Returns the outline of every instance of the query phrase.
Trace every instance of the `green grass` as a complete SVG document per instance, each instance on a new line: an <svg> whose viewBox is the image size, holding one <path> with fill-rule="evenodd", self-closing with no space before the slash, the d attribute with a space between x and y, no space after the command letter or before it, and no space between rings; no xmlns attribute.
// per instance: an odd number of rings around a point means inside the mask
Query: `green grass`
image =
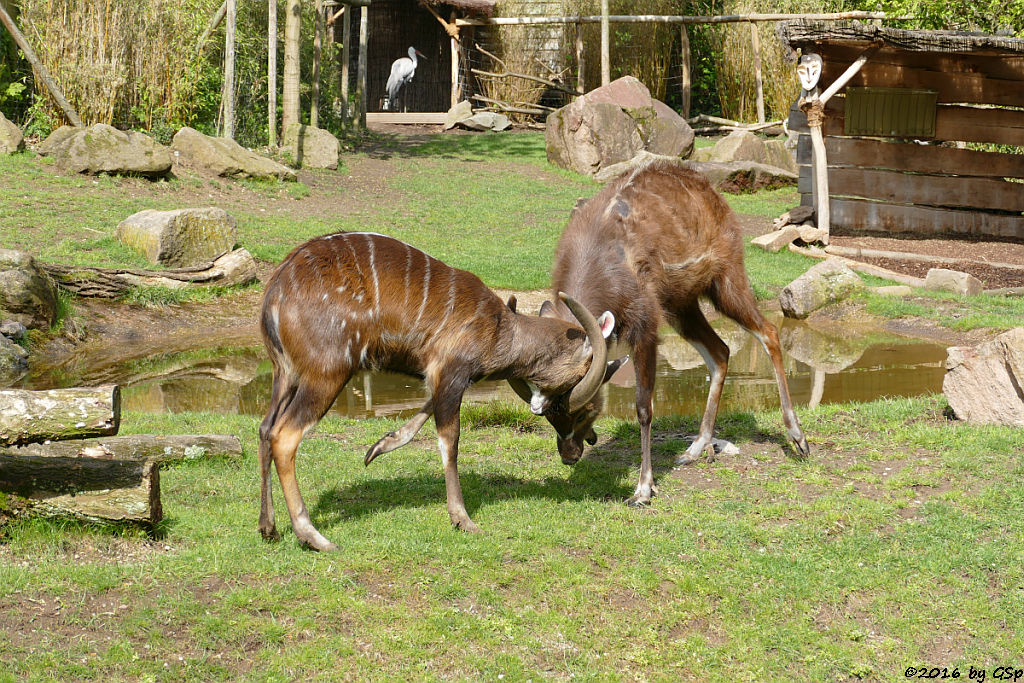
<svg viewBox="0 0 1024 683"><path fill-rule="evenodd" d="M338 679L539 679L771 680L900 679L907 666L999 666L1024 649L1024 460L1024 434L1019 430L947 423L941 397L822 407L800 412L814 452L805 462L784 453L777 413L722 415L719 432L739 445L743 454L673 472L667 466L679 442L658 440L654 453L661 491L649 509L630 509L621 504L634 485L638 436L633 422L605 419L598 424L603 441L572 469L559 464L549 429L520 407L468 408L460 451L461 477L469 511L485 533L473 536L450 529L432 424L410 445L363 468L362 453L396 421L326 419L302 447L298 474L314 521L342 550L328 556L302 551L291 533L277 487L279 543L263 543L255 529L258 481L254 458L256 417L128 414L123 432L238 432L246 449L242 460L192 461L161 473L166 518L157 541L130 530L113 531L54 521L21 521L8 526L0 554L0 669L12 678L202 680L325 678ZM658 420L655 435L695 428L692 417Z"/></svg>

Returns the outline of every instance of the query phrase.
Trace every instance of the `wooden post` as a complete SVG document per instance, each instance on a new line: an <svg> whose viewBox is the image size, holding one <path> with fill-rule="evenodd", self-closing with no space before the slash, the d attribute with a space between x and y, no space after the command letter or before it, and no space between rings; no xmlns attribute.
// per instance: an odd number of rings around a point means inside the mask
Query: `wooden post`
<svg viewBox="0 0 1024 683"><path fill-rule="evenodd" d="M584 26L580 23L576 21L576 53L578 69L577 74L577 86L576 90L579 92L585 92L585 55L582 31Z"/></svg>
<svg viewBox="0 0 1024 683"><path fill-rule="evenodd" d="M601 86L607 85L610 81L610 39L609 16L609 0L601 0Z"/></svg>
<svg viewBox="0 0 1024 683"><path fill-rule="evenodd" d="M314 25L313 54L313 66L311 93L310 126L314 128L318 128L318 115L320 96L320 82L322 47L322 36L324 32L324 21L322 0L315 0L314 7L315 12Z"/></svg>
<svg viewBox="0 0 1024 683"><path fill-rule="evenodd" d="M277 141L276 131L277 119L277 88L276 84L277 80L277 0L268 0L268 88L268 143L271 148L276 147Z"/></svg>
<svg viewBox="0 0 1024 683"><path fill-rule="evenodd" d="M36 55L31 46L16 26L2 3L0 3L0 20L8 30L17 45L22 51L32 67L59 107L72 125L82 127L84 124L71 104L67 101L58 85L53 81L48 72Z"/></svg>
<svg viewBox="0 0 1024 683"><path fill-rule="evenodd" d="M459 30L456 25L457 15L454 9L450 15L450 26L455 30L450 40L451 46L451 89L450 106L453 107L458 104L461 99L460 74L460 49Z"/></svg>
<svg viewBox="0 0 1024 683"><path fill-rule="evenodd" d="M236 13L236 0L226 0L225 60L222 99L224 118L224 126L223 133L224 137L233 139L235 121L234 98L235 53Z"/></svg>
<svg viewBox="0 0 1024 683"><path fill-rule="evenodd" d="M758 123L764 123L766 119L763 87L761 49L759 31L757 22L750 22L753 51L757 118Z"/></svg>
<svg viewBox="0 0 1024 683"><path fill-rule="evenodd" d="M681 36L681 103L682 117L687 120L690 116L692 83L691 78L691 52L687 24L683 23L680 30Z"/></svg>
<svg viewBox="0 0 1024 683"><path fill-rule="evenodd" d="M366 129L367 98L366 87L367 65L368 21L368 8L360 5L359 49L357 69L357 80L356 91L358 124L360 128Z"/></svg>
<svg viewBox="0 0 1024 683"><path fill-rule="evenodd" d="M351 112L349 104L349 91L351 48L351 5L345 5L342 19L344 39L342 50L341 76L340 91L344 115L347 120Z"/></svg>

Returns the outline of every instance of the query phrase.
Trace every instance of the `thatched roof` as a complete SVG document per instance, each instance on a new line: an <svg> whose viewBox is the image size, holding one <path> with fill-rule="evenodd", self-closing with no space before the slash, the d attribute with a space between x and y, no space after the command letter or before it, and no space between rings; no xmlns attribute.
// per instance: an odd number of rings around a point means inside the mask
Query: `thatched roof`
<svg viewBox="0 0 1024 683"><path fill-rule="evenodd" d="M777 35L790 52L824 43L869 44L878 43L890 48L924 52L1008 54L1024 54L1024 39L976 33L945 31L906 30L855 22L846 25L822 22L791 21L778 23Z"/></svg>
<svg viewBox="0 0 1024 683"><path fill-rule="evenodd" d="M428 5L436 9L445 6L452 7L465 13L470 13L489 17L493 16L495 10L496 0L419 0L423 4Z"/></svg>

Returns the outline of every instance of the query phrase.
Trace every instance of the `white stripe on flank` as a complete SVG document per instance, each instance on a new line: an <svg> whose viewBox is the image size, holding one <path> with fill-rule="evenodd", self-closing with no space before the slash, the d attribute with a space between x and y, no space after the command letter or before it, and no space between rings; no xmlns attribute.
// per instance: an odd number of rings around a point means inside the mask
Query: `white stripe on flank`
<svg viewBox="0 0 1024 683"><path fill-rule="evenodd" d="M367 244L369 252L369 261L371 272L373 277L374 291L374 305L372 313L374 317L378 316L380 303L379 292L380 287L378 274L375 262L375 249L373 237L367 234Z"/></svg>
<svg viewBox="0 0 1024 683"><path fill-rule="evenodd" d="M429 284L431 276L430 267L430 257L425 257L423 288L423 294L417 315L412 327L413 330L417 329L424 313L429 293Z"/></svg>
<svg viewBox="0 0 1024 683"><path fill-rule="evenodd" d="M437 329L439 333L448 322L454 310L454 304L456 297L456 273L455 269L449 267L450 276L449 279L449 292L448 301L445 309L445 313Z"/></svg>

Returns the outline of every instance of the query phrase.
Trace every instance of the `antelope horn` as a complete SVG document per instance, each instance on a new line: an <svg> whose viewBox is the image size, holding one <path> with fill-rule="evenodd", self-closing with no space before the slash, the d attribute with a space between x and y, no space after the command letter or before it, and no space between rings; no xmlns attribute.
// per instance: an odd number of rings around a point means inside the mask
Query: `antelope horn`
<svg viewBox="0 0 1024 683"><path fill-rule="evenodd" d="M518 396L528 403L532 402L532 392L525 381L519 378L508 378L508 383Z"/></svg>
<svg viewBox="0 0 1024 683"><path fill-rule="evenodd" d="M594 397L603 383L605 375L607 358L607 347L598 322L587 308L568 295L563 292L558 292L558 296L562 300L584 328L590 341L593 351L592 361L587 373L581 381L571 390L568 400L569 412L575 413Z"/></svg>

